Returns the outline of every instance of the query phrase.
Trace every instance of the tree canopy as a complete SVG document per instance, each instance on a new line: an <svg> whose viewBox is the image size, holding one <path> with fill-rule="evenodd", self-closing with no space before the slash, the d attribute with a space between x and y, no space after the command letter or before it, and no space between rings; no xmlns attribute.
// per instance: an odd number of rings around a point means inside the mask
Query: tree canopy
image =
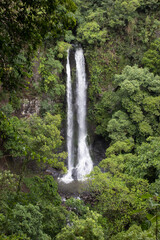
<svg viewBox="0 0 160 240"><path fill-rule="evenodd" d="M24 86L24 79L26 70L26 66L23 66L23 62L18 56L22 49L24 50L29 64L29 59L33 52L42 41L49 35L55 39L59 38L65 30L69 29L74 26L75 20L73 14L76 8L74 3L70 0L57 0L55 1L51 0L29 1L7 0L9 1L2 0L0 4L0 27L1 31L0 36L0 55L1 59L0 64L0 72L1 82L4 88L10 90L18 88ZM19 59L20 63L17 63L17 59ZM18 77L15 71L15 69L18 73Z"/></svg>
<svg viewBox="0 0 160 240"><path fill-rule="evenodd" d="M102 124L98 127L97 131L102 131L104 136L106 129L109 134L109 136L113 141L120 140L124 140L130 137L134 138L136 142L140 142L144 140L147 136L158 136L159 132L159 104L160 82L160 78L157 74L155 77L153 73L150 73L148 69L138 68L138 66L126 66L122 72L123 73L115 76L114 83L117 90L116 90L111 97L111 92L108 91L104 96L103 105L102 105L105 109L107 111L112 113L111 118L106 124L106 118L101 118ZM99 104L96 106L100 108ZM110 97L112 100L111 102Z"/></svg>

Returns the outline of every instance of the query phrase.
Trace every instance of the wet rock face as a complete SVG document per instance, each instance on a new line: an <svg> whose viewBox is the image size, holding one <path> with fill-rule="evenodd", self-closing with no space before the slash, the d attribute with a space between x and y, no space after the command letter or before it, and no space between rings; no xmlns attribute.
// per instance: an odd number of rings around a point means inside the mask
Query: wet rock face
<svg viewBox="0 0 160 240"><path fill-rule="evenodd" d="M34 98L36 99L23 99L23 103L22 104L20 116L23 117L29 117L31 115L37 113L35 114L39 114L40 108L40 102L38 98Z"/></svg>
<svg viewBox="0 0 160 240"><path fill-rule="evenodd" d="M59 178L61 175L61 171L59 170L57 170L49 166L48 166L46 170L45 169L45 174L52 175L55 180Z"/></svg>
<svg viewBox="0 0 160 240"><path fill-rule="evenodd" d="M94 166L99 164L99 162L103 160L104 158L105 160L105 153L107 148L107 144L104 138L100 136L95 136L94 140L92 144L92 150L91 148L92 153L92 157L94 164Z"/></svg>

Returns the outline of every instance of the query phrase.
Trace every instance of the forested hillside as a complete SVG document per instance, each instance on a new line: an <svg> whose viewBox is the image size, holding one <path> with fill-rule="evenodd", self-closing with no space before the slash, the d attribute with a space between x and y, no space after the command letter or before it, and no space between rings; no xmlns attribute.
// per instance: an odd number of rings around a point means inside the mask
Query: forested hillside
<svg viewBox="0 0 160 240"><path fill-rule="evenodd" d="M0 139L0 239L15 240L111 240L156 240L160 239L160 102L160 0L154 0L55 0L40 0L36 1L24 0L1 0L0 5ZM96 136L105 141L106 150L105 157L92 171L80 199L70 197L64 202L61 198L56 180L45 172L48 166L62 174L67 171L66 164L67 154L65 145L66 109L66 64L67 50L73 46L82 46L84 51L86 63L88 86L88 105L87 116L91 146Z"/></svg>

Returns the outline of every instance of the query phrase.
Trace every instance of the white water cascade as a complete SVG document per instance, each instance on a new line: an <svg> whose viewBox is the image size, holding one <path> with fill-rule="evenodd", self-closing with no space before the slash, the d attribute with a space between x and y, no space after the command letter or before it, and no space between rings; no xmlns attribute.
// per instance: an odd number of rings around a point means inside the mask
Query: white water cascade
<svg viewBox="0 0 160 240"><path fill-rule="evenodd" d="M85 180L85 176L91 172L93 167L92 159L91 159L87 142L87 135L86 118L87 86L85 68L85 61L83 53L83 50L80 48L75 51L76 73L76 113L77 111L76 117L78 128L79 129L75 129L73 121L74 117L73 111L74 113L73 104L72 87L71 72L69 58L69 50L68 52L66 69L67 71L67 140L68 162L68 172L61 180L66 183L69 183L74 180L73 175L73 170L76 175L76 179L81 181ZM77 164L74 168L74 160L75 156L74 155L77 151ZM74 131L76 131L78 135L77 140L77 145L75 145L76 139L74 139ZM76 151L74 151L75 149L76 147Z"/></svg>
<svg viewBox="0 0 160 240"><path fill-rule="evenodd" d="M83 51L80 47L80 49L77 49L75 54L76 66L77 83L76 84L76 98L77 110L78 130L78 152L77 156L78 164L76 168L77 168L77 179L82 180L84 180L83 179L85 175L90 173L93 167L93 164L90 155L87 142L87 138L86 117L86 105L87 95L86 97L87 90L87 86L85 68L85 61L83 53Z"/></svg>
<svg viewBox="0 0 160 240"><path fill-rule="evenodd" d="M71 72L69 59L70 53L69 49L67 52L67 62L66 66L67 78L67 143L68 161L68 172L61 180L67 183L73 181L72 175L73 165L73 155L74 157L73 149L73 104L72 89Z"/></svg>

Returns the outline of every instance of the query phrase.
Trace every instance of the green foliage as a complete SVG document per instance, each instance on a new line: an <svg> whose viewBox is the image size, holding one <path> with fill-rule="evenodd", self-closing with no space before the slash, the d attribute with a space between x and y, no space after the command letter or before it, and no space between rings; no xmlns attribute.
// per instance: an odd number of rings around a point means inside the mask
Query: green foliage
<svg viewBox="0 0 160 240"><path fill-rule="evenodd" d="M116 93L114 94L113 78L115 73L121 73L122 69L127 65L132 65L137 64L141 66L143 57L149 46L157 37L159 33L159 18L160 14L159 11L160 3L156 0L151 1L137 0L130 1L126 0L108 1L104 0L100 1L92 0L88 1L84 0L77 0L76 2L78 9L75 15L77 19L78 28L77 29L77 39L82 43L86 50L86 61L88 66L89 76L89 107L88 114L91 121L95 126L95 133L102 135L108 139L107 126L113 112L113 104L114 106L114 112L117 107L115 100L110 109L104 102L106 98L106 92L110 91L117 97ZM145 121L143 124L140 124L140 130L142 131L142 135L149 135L152 131ZM140 117L141 113L139 109L137 109L137 113L132 117L137 120L137 115ZM99 37L99 32L105 32L104 37ZM111 101L111 97L108 96L108 100ZM122 110L120 105L118 110ZM94 28L94 33L92 32L92 28ZM96 37L94 36L96 32Z"/></svg>
<svg viewBox="0 0 160 240"><path fill-rule="evenodd" d="M60 136L60 132L59 128L61 123L61 119L59 115L53 117L51 114L47 113L43 120L35 115L28 119L20 119L20 120L16 117L12 117L9 121L6 119L2 122L0 130L1 130L3 138L5 139L4 148L11 153L13 157L24 157L24 164L31 160L35 160L39 162L49 163L51 165L58 168L62 168L65 170L62 160L66 158L66 152L56 153L57 149L61 146L62 141L62 137Z"/></svg>
<svg viewBox="0 0 160 240"><path fill-rule="evenodd" d="M42 84L45 91L46 93L51 87L54 88L55 88L55 92L57 87L58 88L62 87L60 86L62 85L58 84L59 77L58 74L60 74L62 71L63 67L60 61L56 60L55 58L55 54L53 50L54 49L47 49L46 56L42 56L40 59L39 72L42 77Z"/></svg>
<svg viewBox="0 0 160 240"><path fill-rule="evenodd" d="M58 148L61 146L62 140L59 129L61 122L60 116L53 116L49 113L42 119L35 115L27 119L19 119L14 117L9 120L5 120L1 126L2 134L3 132L5 152L9 152L17 161L19 156L22 160L22 167L20 172L19 181L18 185L17 192L19 192L21 187L23 175L29 162L35 160L33 161L39 162L41 166L43 162L51 165L52 167L62 169L65 171L66 169L64 166L63 159L65 159L67 155L65 152L61 152L57 153Z"/></svg>
<svg viewBox="0 0 160 240"><path fill-rule="evenodd" d="M138 177L145 178L149 180L149 182L153 182L158 178L159 174L160 167L159 162L160 153L159 152L159 137L149 137L147 140L147 142L143 142L141 145L136 148L135 155L129 154L130 155L126 155L126 164L127 168L126 169L127 173L131 174Z"/></svg>
<svg viewBox="0 0 160 240"><path fill-rule="evenodd" d="M97 240L104 240L104 235L103 230L101 226L98 222L100 215L95 212L91 211L90 213L86 215L85 219L77 219L73 220L73 222L71 226L67 226L64 228L63 228L61 232L57 235L56 240Z"/></svg>
<svg viewBox="0 0 160 240"><path fill-rule="evenodd" d="M15 175L8 170L4 170L6 171L0 172L0 200L1 204L5 204L5 202L6 198L10 197L11 198L12 193L14 193L17 189L17 184L16 175Z"/></svg>
<svg viewBox="0 0 160 240"><path fill-rule="evenodd" d="M20 205L18 202L16 205L12 210L10 219L8 219L8 231L12 234L18 234L20 235L25 234L29 237L34 240L41 239L47 240L51 239L50 237L43 233L42 229L42 220L43 216L40 212L40 210L38 206L33 206L35 205L30 204L26 206Z"/></svg>
<svg viewBox="0 0 160 240"><path fill-rule="evenodd" d="M116 155L119 154L124 153L131 152L134 147L134 141L131 137L130 139L128 139L124 141L117 141L108 148L107 148L106 152L106 156L108 157L114 154Z"/></svg>
<svg viewBox="0 0 160 240"><path fill-rule="evenodd" d="M57 184L54 180L52 176L45 176L42 178L35 176L35 177L27 179L24 181L26 185L29 190L29 192L27 195L27 197L30 203L35 204L39 202L45 202L45 204L54 204L55 206L60 204L61 202L60 196L58 194L58 188Z"/></svg>
<svg viewBox="0 0 160 240"><path fill-rule="evenodd" d="M18 55L24 48L28 61L37 47L44 39L50 31L52 38L58 38L63 34L64 30L75 25L75 20L73 14L76 8L75 4L71 0L59 1L60 0L54 1L42 1L36 2L28 1L8 0L7 5L5 1L1 1L0 6L1 11L0 12L1 31L0 38L1 52L0 54L2 58L0 69L1 73L0 74L2 83L4 88L9 90L16 89L22 86L20 81L24 76L21 71L22 64L16 63L16 59L24 61L23 56L19 59ZM20 78L16 78L16 74L20 74ZM22 82L25 84L25 81Z"/></svg>
<svg viewBox="0 0 160 240"><path fill-rule="evenodd" d="M82 217L88 212L89 212L89 208L86 206L85 206L83 201L79 199L71 198L69 199L67 199L65 203L65 204L69 210L74 211L77 216Z"/></svg>
<svg viewBox="0 0 160 240"><path fill-rule="evenodd" d="M40 113L43 117L47 112L53 115L58 114L60 114L63 119L64 117L64 107L63 103L59 102L57 103L53 100L55 100L53 96L53 92L54 91L50 90L47 95L48 95L45 99L41 101L40 109Z"/></svg>
<svg viewBox="0 0 160 240"><path fill-rule="evenodd" d="M155 181L150 184L150 186L149 190L152 195L156 194L155 193L159 195L160 195L160 179L158 178L159 179L155 179Z"/></svg>
<svg viewBox="0 0 160 240"><path fill-rule="evenodd" d="M113 28L123 27L123 26L127 25L127 23L132 21L136 16L137 18L140 10L145 10L156 11L160 4L159 4L158 0L144 1L146 0L130 0L132 1L126 0L120 0L114 1L112 0L108 1L104 0L100 2L99 2L95 0L87 1L83 0L81 3L82 5L82 2L86 5L82 7L81 6L81 10L82 14L84 14L86 18L91 19L96 18L96 20L102 24L108 25ZM79 1L78 0L77 3L79 7L80 5ZM108 14L104 14L104 11L108 12L106 13ZM89 12L89 17L88 15Z"/></svg>
<svg viewBox="0 0 160 240"><path fill-rule="evenodd" d="M66 224L69 219L71 214L67 212L67 210L61 206L60 207L61 199L57 191L57 184L54 180L52 176L36 177L25 179L25 183L28 190L26 193L22 193L22 192L17 195L15 191L17 190L17 179L15 179L15 176L8 171L6 171L0 175L0 194L1 198L0 201L1 205L0 210L0 230L2 234L0 239L17 240L23 239L26 240L33 239L38 240L36 239L46 240L55 239L56 236Z"/></svg>
<svg viewBox="0 0 160 240"><path fill-rule="evenodd" d="M102 134L100 135L105 136L106 134L104 130L105 129L107 129L108 123L108 122L110 119L110 112L112 112L116 110L118 105L119 99L119 97L115 94L117 93L107 90L109 91L104 92L101 99L98 103L95 104L94 117L94 119L96 119L97 126L96 127L96 133L98 134Z"/></svg>
<svg viewBox="0 0 160 240"><path fill-rule="evenodd" d="M11 117L14 110L13 109L12 105L8 103L4 105L0 108L0 112L1 110L7 117Z"/></svg>
<svg viewBox="0 0 160 240"><path fill-rule="evenodd" d="M4 155L12 155L17 162L20 157L24 165L33 160L50 164L54 167L65 170L63 161L66 157L66 153L58 153L63 140L59 131L61 119L59 115L54 116L50 114L62 114L65 91L65 82L63 78L63 66L66 56L66 51L75 39L82 43L85 48L87 67L89 74L89 117L97 134L101 134L112 143L106 151L106 157L99 165L105 172L101 172L99 168L95 168L89 179L89 187L92 208L100 213L93 212L80 200L72 198L65 202L65 208L60 206L61 200L58 192L57 185L51 176L37 177L24 180L29 192L18 194L21 179L9 172L0 173L0 230L3 234L0 238L9 240L20 239L46 240L53 239L81 240L126 239L153 239L156 235L158 224L154 225L154 221L159 221L159 198L156 194L160 194L159 165L159 142L160 127L159 123L160 109L160 78L153 74L159 74L159 39L154 40L159 36L160 1L156 0L101 0L78 0L74 1L78 6L75 16L77 20L77 27L72 33L71 28L75 26L74 15L75 5L71 0L41 1L25 1L11 0L7 1L2 0L0 4L0 25L1 29L0 38L0 54L2 60L0 66L0 89L9 91L9 103L1 107L0 116L0 131L2 148L0 157ZM41 100L41 114L43 119L35 115L27 119L19 119L15 117L11 117L13 110L18 110L20 106L17 93L18 88L25 95L28 86L33 87L33 93L28 90L29 94L36 93ZM36 49L43 42L41 48L35 60L35 65L31 66L30 62ZM133 64L142 64L154 73L152 74L147 69L139 68ZM38 67L35 83L33 83L35 71ZM1 96L1 101L8 102L6 97Z"/></svg>
<svg viewBox="0 0 160 240"><path fill-rule="evenodd" d="M91 46L92 44L96 45L101 42L102 42L102 43L106 41L106 39L107 31L105 30L101 30L99 25L96 21L92 21L92 22L85 23L79 28L77 32L79 42L80 41L82 41L90 44Z"/></svg>
<svg viewBox="0 0 160 240"><path fill-rule="evenodd" d="M41 212L43 215L43 231L50 236L51 236L51 239L55 239L57 234L62 231L60 230L67 225L67 221L69 221L69 217L70 217L68 212L63 207L59 206L57 207L50 204L51 205L41 206Z"/></svg>
<svg viewBox="0 0 160 240"><path fill-rule="evenodd" d="M61 62L61 58L65 59L67 52L68 47L69 48L70 44L60 41L60 43L59 41L53 50L53 47L48 49L44 51L46 52L42 52L38 55L41 55L36 59L39 63L38 69L39 79L37 84L34 84L34 87L37 93L39 92L39 95L41 95L41 104L40 113L44 116L46 112L50 112L52 114L61 114L62 116L63 110L63 102L62 104L65 94L65 88L64 79L62 78L62 74L63 66Z"/></svg>
<svg viewBox="0 0 160 240"><path fill-rule="evenodd" d="M17 92L14 92L10 93L10 103L15 111L20 109L21 107L21 101L18 94L15 93ZM26 89L28 88L27 86ZM29 79L29 76L28 77ZM29 85L29 82L28 83Z"/></svg>
<svg viewBox="0 0 160 240"><path fill-rule="evenodd" d="M89 81L88 96L89 97L88 116L92 123L94 121L98 126L96 129L96 133L101 134L103 135L104 131L103 130L103 124L105 128L108 122L109 115L107 111L107 107L105 103L109 104L109 102L115 103L111 99L117 96L111 91L111 86L108 87L108 86L114 75L117 71L117 56L115 53L114 49L112 49L112 43L107 45L107 47L104 46L104 47L100 49L98 48L87 50L86 55L86 60L87 62L90 75ZM101 118L105 121L102 123Z"/></svg>
<svg viewBox="0 0 160 240"><path fill-rule="evenodd" d="M155 235L155 231L154 227L152 227L148 230L142 231L141 227L136 225L132 225L126 232L124 231L123 231L112 237L111 236L111 240L129 240L127 239L134 240L153 240Z"/></svg>
<svg viewBox="0 0 160 240"><path fill-rule="evenodd" d="M116 1L114 5L114 1L110 1L108 5L108 3L105 3L104 5L106 8L108 15L108 21L110 26L112 27L123 26L121 27L125 26L127 20L128 21L132 21L130 20L137 16L136 10L140 5L140 1L138 0L131 0L133 1L125 0L118 0L120 1Z"/></svg>
<svg viewBox="0 0 160 240"><path fill-rule="evenodd" d="M69 30L65 32L65 41L69 43L75 40L75 36L73 34L71 30Z"/></svg>
<svg viewBox="0 0 160 240"><path fill-rule="evenodd" d="M131 67L126 65L121 75L115 75L115 79L114 84L116 85L117 89L116 93L113 92L112 103L105 101L103 106L112 113L112 119L108 121L108 125L105 119L101 119L99 122L107 128L102 129L103 133L107 130L112 141L123 140L127 139L129 137L134 137L137 142L143 141L146 137L150 136L155 136L159 134L159 124L158 120L159 112L159 102L160 84L160 80L159 76L155 76L146 69L140 68L136 66ZM113 114L114 106L116 106L115 111Z"/></svg>
<svg viewBox="0 0 160 240"><path fill-rule="evenodd" d="M6 225L6 216L7 218L9 211L10 213L10 206L12 206L15 204L15 200L18 183L17 185L17 176L12 173L8 170L6 170L1 172L0 173L0 231L1 233L5 233ZM5 235L4 238L5 240Z"/></svg>
<svg viewBox="0 0 160 240"><path fill-rule="evenodd" d="M159 74L160 76L160 69L159 71L160 67L160 38L158 39L157 39L152 43L151 44L150 49L146 52L144 54L144 58L143 56L142 62L144 65L145 66L149 68L154 74Z"/></svg>
<svg viewBox="0 0 160 240"><path fill-rule="evenodd" d="M71 46L71 45L65 42L61 41L59 41L57 45L58 53L58 58L64 58L65 57L66 59L67 55L67 51Z"/></svg>
<svg viewBox="0 0 160 240"><path fill-rule="evenodd" d="M0 109L0 111L8 117L10 117L17 111L15 110L19 110L21 106L21 101L19 97L20 96L15 94L17 93L15 92L10 93L10 96L4 92L0 92L0 102L1 100L3 104L1 104Z"/></svg>
<svg viewBox="0 0 160 240"><path fill-rule="evenodd" d="M133 162L136 157L136 156L129 153L133 150L134 146L134 140L131 138L124 141L118 141L111 145L106 151L106 159L102 160L99 165L104 169L109 171L110 173L114 175L116 174L121 177L122 173L125 173L125 171L127 167L127 161L130 155ZM128 164L129 167L127 168L132 169L132 165L130 164Z"/></svg>
<svg viewBox="0 0 160 240"><path fill-rule="evenodd" d="M25 234L22 234L21 236L13 234L13 235L8 236L4 235L0 235L0 239L3 240L30 240L30 239L28 236L27 238Z"/></svg>
<svg viewBox="0 0 160 240"><path fill-rule="evenodd" d="M146 211L148 205L145 201L140 198L144 193L148 192L148 185L147 181L137 178L128 175L124 173L124 159L122 154L117 157L111 154L111 157L105 160L101 164L102 167L106 166L108 172L102 173L98 167L95 167L94 171L91 173L90 178L92 179L90 182L90 190L93 195L93 197L96 201L94 206L96 210L100 211L108 220L110 224L109 230L110 234L116 233L117 231L121 231L129 224L133 221L141 222L143 218L144 219ZM134 210L141 210L140 214Z"/></svg>
<svg viewBox="0 0 160 240"><path fill-rule="evenodd" d="M107 128L108 133L109 131L109 137L114 141L119 140L123 140L127 139L127 137L133 136L135 133L135 127L130 120L128 116L125 112L121 111L117 111L116 113L112 115L112 118L109 122Z"/></svg>
<svg viewBox="0 0 160 240"><path fill-rule="evenodd" d="M130 236L131 239L146 239L149 237L155 228L154 233L157 237L158 231L159 211L159 196L157 195L160 192L159 187L159 137L148 137L147 142L143 142L140 146L135 146L132 138L124 141L117 141L108 148L106 152L106 158L99 164L103 169L107 170L107 173L102 173L97 168L91 175L93 179L91 184L91 188L97 199L96 208L103 212L106 207L107 209L105 214L109 220L112 215L111 222L115 219L114 228L116 227L117 231L122 231L127 222L130 224L139 221L136 223L141 224L142 229L147 231L138 231L136 232L128 230L127 232L122 232L110 239L126 239ZM110 209L111 206L106 203L112 203L112 208L115 210L114 203L115 202L116 211L120 211L114 216ZM133 151L133 147L136 147L135 154L129 152ZM142 179L147 179L149 183L153 183L148 187L147 181ZM124 210L121 213L120 207ZM111 234L118 233L113 231ZM105 192L105 188L107 188L107 193ZM96 193L96 189L98 189L98 194ZM153 225L156 221L156 227ZM127 208L127 213L124 212ZM123 183L123 186L119 186ZM116 199L113 199L115 195ZM122 215L126 213L126 216ZM152 228L148 229L152 225Z"/></svg>
<svg viewBox="0 0 160 240"><path fill-rule="evenodd" d="M101 161L100 166L105 169L106 169L113 174L117 174L124 173L130 176L136 177L139 178L146 179L151 183L155 182L155 180L159 178L159 172L160 168L159 163L159 159L160 155L159 150L160 146L159 145L159 137L149 137L146 142L144 142L140 145L135 147L133 139L128 139L124 141L118 141L116 142L106 150L106 156L107 158ZM157 192L156 189L157 183L153 184L153 189L159 194L159 189L158 187ZM134 149L134 154L133 152Z"/></svg>

